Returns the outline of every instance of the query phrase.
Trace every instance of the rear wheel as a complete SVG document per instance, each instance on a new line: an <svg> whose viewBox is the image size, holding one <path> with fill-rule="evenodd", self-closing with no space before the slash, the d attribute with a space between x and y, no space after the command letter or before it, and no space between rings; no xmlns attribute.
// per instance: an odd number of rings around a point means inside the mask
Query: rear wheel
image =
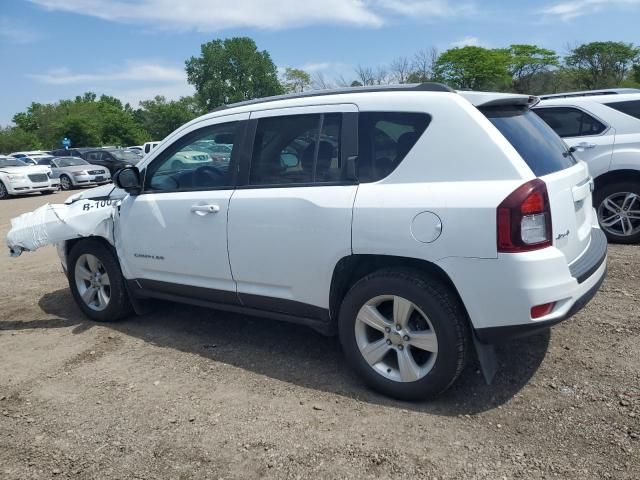
<svg viewBox="0 0 640 480"><path fill-rule="evenodd" d="M419 272L386 270L374 273L357 282L346 295L340 310L339 321L340 340L349 363L371 387L389 396L405 400L422 399L435 396L447 389L458 377L465 363L469 339L465 313L457 297L447 286L436 280L423 277Z"/></svg>
<svg viewBox="0 0 640 480"><path fill-rule="evenodd" d="M594 196L599 222L609 241L617 243L632 244L640 242L640 184L632 182L621 182L608 184L596 191Z"/></svg>
<svg viewBox="0 0 640 480"><path fill-rule="evenodd" d="M104 322L113 322L121 319L131 314L132 308L127 293L123 277L116 257L109 247L97 239L88 239L78 242L72 249L68 258L68 279L71 291L77 304L87 316L93 320Z"/></svg>

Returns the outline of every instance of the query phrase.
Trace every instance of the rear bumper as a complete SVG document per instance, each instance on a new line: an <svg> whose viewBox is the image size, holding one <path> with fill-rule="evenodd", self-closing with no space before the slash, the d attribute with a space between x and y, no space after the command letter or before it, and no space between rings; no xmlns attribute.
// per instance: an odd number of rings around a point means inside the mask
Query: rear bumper
<svg viewBox="0 0 640 480"><path fill-rule="evenodd" d="M570 318L584 308L598 292L606 277L606 265L604 265L604 272L593 286L589 290L576 300L567 313L556 319L539 321L535 323L476 329L475 332L477 339L481 342L487 344L492 344L501 343L511 339L531 335L547 329L564 321Z"/></svg>
<svg viewBox="0 0 640 480"><path fill-rule="evenodd" d="M439 264L447 273L456 287L466 308L478 339L483 343L495 343L506 339L534 333L566 320L585 307L598 291L607 274L607 245L603 232L594 227L589 246L578 259L568 266L561 251L553 247L537 251L519 254L499 254L497 259L443 259ZM535 319L531 319L531 307L552 303L556 304L549 315Z"/></svg>

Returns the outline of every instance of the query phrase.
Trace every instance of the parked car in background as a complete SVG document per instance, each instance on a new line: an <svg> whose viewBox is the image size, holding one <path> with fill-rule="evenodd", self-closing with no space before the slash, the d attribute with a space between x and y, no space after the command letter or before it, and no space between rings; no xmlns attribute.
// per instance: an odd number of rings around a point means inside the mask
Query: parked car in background
<svg viewBox="0 0 640 480"><path fill-rule="evenodd" d="M38 165L45 165L51 167L52 178L58 178L61 190L70 190L76 187L87 186L96 186L111 182L111 176L109 170L105 167L91 164L79 157L54 157L47 159L41 159Z"/></svg>
<svg viewBox="0 0 640 480"><path fill-rule="evenodd" d="M40 156L47 155L51 155L51 151L37 150L33 150L35 151L25 151L13 152L8 155L11 157L18 158Z"/></svg>
<svg viewBox="0 0 640 480"><path fill-rule="evenodd" d="M59 190L59 180L51 177L50 167L33 165L28 165L19 159L10 157L0 157L0 199L5 199L12 195L16 195L35 192L40 192L44 194L49 194Z"/></svg>
<svg viewBox="0 0 640 480"><path fill-rule="evenodd" d="M640 91L632 89L616 89L612 90L585 92L575 92L542 96L542 101L533 109L571 148L576 157L586 162L595 181L594 202L600 225L610 241L622 243L640 243Z"/></svg>
<svg viewBox="0 0 640 480"><path fill-rule="evenodd" d="M136 166L119 171L114 178L117 189L84 192L67 200L70 209L90 202L92 195L102 200L121 199L116 210L105 209L104 218L117 223L113 235L78 238L73 234L57 247L75 300L84 313L93 320L111 322L127 316L145 299L173 300L302 323L325 333L338 333L348 363L372 387L396 398L415 399L437 395L454 383L474 349L490 378L492 344L508 338L535 332L570 318L594 297L606 275L607 242L593 214L590 177L586 163L577 161L564 143L530 108L535 97L497 93L455 92L438 83L316 92L239 103L199 118L178 129ZM211 140L232 145L229 169L193 162L178 170L170 167L179 152L194 152Z"/></svg>
<svg viewBox="0 0 640 480"><path fill-rule="evenodd" d="M146 155L154 148L158 145L159 145L160 142L156 141L151 141L153 142L148 142L144 143L143 148L143 154Z"/></svg>
<svg viewBox="0 0 640 480"><path fill-rule="evenodd" d="M51 154L55 157L71 156L83 158L84 153L86 152L95 150L98 147L79 147L81 148L57 149L52 151Z"/></svg>
<svg viewBox="0 0 640 480"><path fill-rule="evenodd" d="M126 166L135 165L141 160L140 155L128 150L114 148L112 149L97 149L84 152L83 157L86 161L94 165L106 167L112 175L118 170Z"/></svg>
<svg viewBox="0 0 640 480"><path fill-rule="evenodd" d="M40 155L31 155L18 158L25 163L29 165L37 165L39 164L41 160L45 160L54 158L52 155L44 154Z"/></svg>
<svg viewBox="0 0 640 480"><path fill-rule="evenodd" d="M142 146L128 146L130 147L126 147L126 149L134 151L137 151L141 153L142 154L144 154L144 147Z"/></svg>

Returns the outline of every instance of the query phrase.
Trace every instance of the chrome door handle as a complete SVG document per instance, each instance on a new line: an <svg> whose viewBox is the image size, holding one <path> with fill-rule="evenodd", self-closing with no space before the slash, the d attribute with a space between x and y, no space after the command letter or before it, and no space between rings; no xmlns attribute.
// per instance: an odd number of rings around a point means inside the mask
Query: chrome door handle
<svg viewBox="0 0 640 480"><path fill-rule="evenodd" d="M193 205L191 208L191 212L195 213L199 215L205 215L210 214L217 213L220 211L220 207L218 205L212 204L207 204L205 205Z"/></svg>
<svg viewBox="0 0 640 480"><path fill-rule="evenodd" d="M597 145L593 143L582 142L578 144L577 143L576 148L586 150L595 148Z"/></svg>

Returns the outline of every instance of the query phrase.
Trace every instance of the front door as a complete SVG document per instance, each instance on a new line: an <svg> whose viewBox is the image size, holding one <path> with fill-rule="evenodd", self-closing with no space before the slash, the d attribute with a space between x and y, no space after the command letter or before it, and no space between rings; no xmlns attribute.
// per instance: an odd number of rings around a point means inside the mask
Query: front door
<svg viewBox="0 0 640 480"><path fill-rule="evenodd" d="M143 166L144 186L141 195L125 197L121 207L119 227L121 260L126 278L137 279L142 288L169 294L216 302L237 302L235 283L231 275L227 247L227 214L230 198L234 190L236 157L242 122L248 115L239 114L216 119L203 126L197 124ZM231 153L225 162L210 154L219 144L228 146Z"/></svg>

